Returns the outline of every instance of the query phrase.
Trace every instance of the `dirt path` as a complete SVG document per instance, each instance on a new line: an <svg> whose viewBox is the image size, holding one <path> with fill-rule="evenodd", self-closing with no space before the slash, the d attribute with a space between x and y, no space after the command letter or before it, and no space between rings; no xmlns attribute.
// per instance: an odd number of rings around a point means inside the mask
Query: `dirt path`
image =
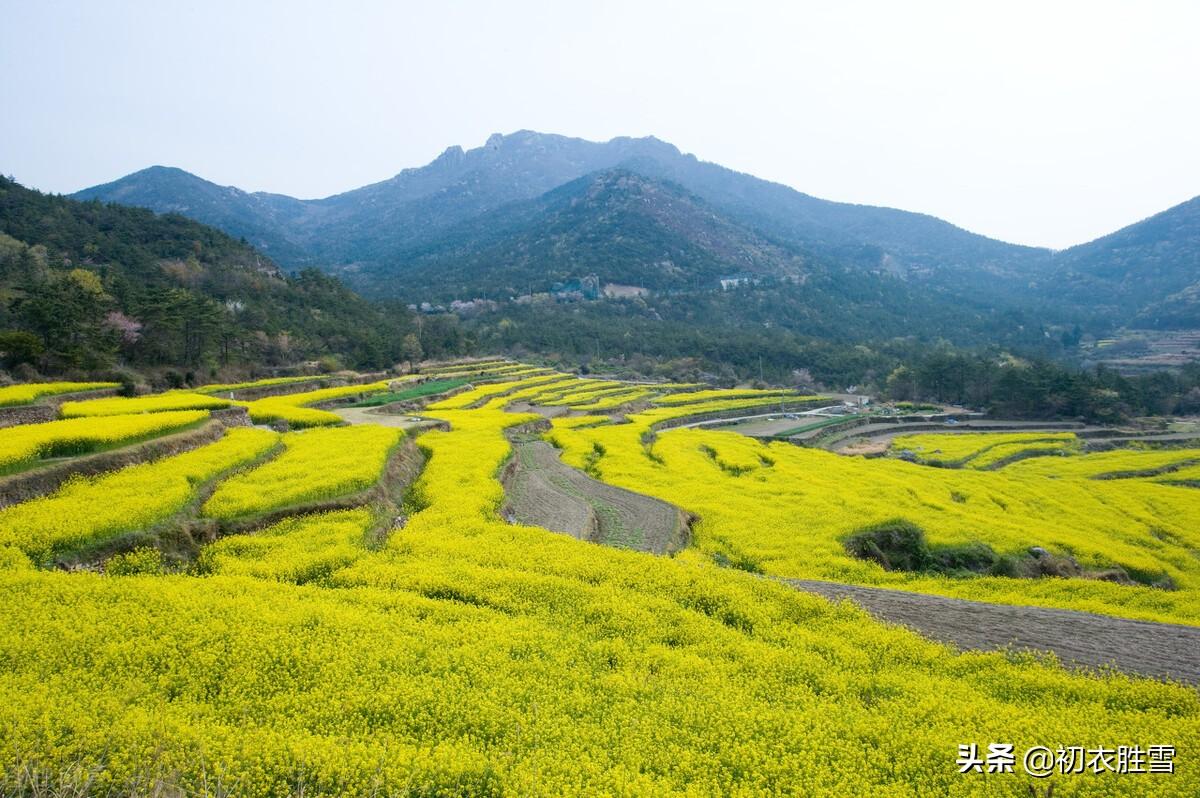
<svg viewBox="0 0 1200 798"><path fill-rule="evenodd" d="M377 412L375 408L362 408L346 407L344 408L334 408L330 410L349 424L374 424L382 426L395 427L407 430L433 428L443 428L447 426L443 421L418 417L414 415Z"/></svg>
<svg viewBox="0 0 1200 798"><path fill-rule="evenodd" d="M690 538L686 514L671 504L600 482L563 463L557 450L537 436L510 434L514 455L501 476L507 498L503 513L509 521L539 526L584 540L659 554L669 554L686 546Z"/></svg>
<svg viewBox="0 0 1200 798"><path fill-rule="evenodd" d="M685 547L690 541L689 516L677 507L665 502L600 482L563 463L557 450L534 434L510 429L507 435L513 447L513 456L500 477L507 497L502 514L510 521L539 526L584 540L659 554L669 554ZM339 408L332 410L349 424L378 424L412 430L431 427L446 428L445 422L413 416L381 413L369 408Z"/></svg>
<svg viewBox="0 0 1200 798"><path fill-rule="evenodd" d="M788 579L782 582L833 599L851 599L882 621L906 626L928 637L964 649L997 650L1009 647L1054 652L1067 666L1092 667L1112 666L1124 671L1159 678L1165 677L1200 685L1200 627L1120 619L1077 611L986 603L880 588L862 587L826 582Z"/></svg>

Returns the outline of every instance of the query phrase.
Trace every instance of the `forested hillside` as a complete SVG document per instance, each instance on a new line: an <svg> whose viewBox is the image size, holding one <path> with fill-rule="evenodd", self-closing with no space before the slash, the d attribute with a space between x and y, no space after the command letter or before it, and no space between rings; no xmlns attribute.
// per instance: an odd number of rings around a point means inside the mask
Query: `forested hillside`
<svg viewBox="0 0 1200 798"><path fill-rule="evenodd" d="M412 313L400 306L379 306L362 299L334 278L312 269L289 275L245 242L176 214L157 215L148 210L41 194L0 177L0 355L6 368L25 362L47 371L104 369L120 361L134 365L213 369L237 363L276 366L327 356L349 366L374 369L406 357L458 351L464 342L452 317L424 320L419 330Z"/></svg>
<svg viewBox="0 0 1200 798"><path fill-rule="evenodd" d="M804 275L807 262L818 261L863 275L885 274L907 283L909 291L888 291L882 300L892 314L905 314L912 293L926 294L932 314L912 314L913 327L925 332L935 318L957 343L995 336L994 318L1015 310L1049 328L1080 326L1083 333L1104 338L1123 326L1200 327L1197 309L1200 227L1196 199L1098 240L1060 252L1011 244L975 234L932 216L895 209L828 201L699 159L653 137L591 141L525 130L489 138L486 145L468 150L453 146L424 167L405 169L388 180L314 201L219 186L177 169L153 167L78 193L79 198L96 198L184 214L248 239L291 270L313 266L345 276L367 294L433 302L536 293L595 274L599 279L670 291L714 285L716 277L742 271L779 275ZM978 324L955 316L962 305L983 308ZM854 327L839 330L840 337L855 337ZM626 185L601 177L620 173Z"/></svg>
<svg viewBox="0 0 1200 798"><path fill-rule="evenodd" d="M480 296L499 299L551 289L557 283L565 283L595 274L600 288L606 284L630 285L660 291L718 287L722 275L742 274L802 281L813 269L799 248L779 244L727 219L703 201L678 186L619 168L586 175L532 200L513 203L453 227L428 244L399 253L395 264L380 264L352 271L354 283L367 292L404 295L412 299L445 299Z"/></svg>
<svg viewBox="0 0 1200 798"><path fill-rule="evenodd" d="M1091 302L1115 319L1132 320L1134 326L1164 329L1186 329L1200 327L1200 196L1096 240L1056 254L1050 278L1042 282L1065 300L1081 304Z"/></svg>

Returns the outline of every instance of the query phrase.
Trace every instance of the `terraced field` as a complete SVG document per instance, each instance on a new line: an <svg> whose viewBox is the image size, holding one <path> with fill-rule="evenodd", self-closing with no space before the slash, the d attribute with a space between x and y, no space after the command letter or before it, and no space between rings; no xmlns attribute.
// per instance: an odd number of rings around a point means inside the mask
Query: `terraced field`
<svg viewBox="0 0 1200 798"><path fill-rule="evenodd" d="M1078 449L1078 440L1073 432L1046 432L936 434L921 434L900 436L892 439L891 450L912 454L918 461L934 465L954 467L989 468L1022 456L1050 454L1068 454Z"/></svg>
<svg viewBox="0 0 1200 798"><path fill-rule="evenodd" d="M22 384L0 387L0 407L12 407L30 404L47 397L55 397L120 388L119 383L107 382L55 382L53 383L42 383Z"/></svg>
<svg viewBox="0 0 1200 798"><path fill-rule="evenodd" d="M1190 753L1200 749L1200 701L1191 654L1200 620L1200 492L1159 478L1189 473L1186 458L1112 477L1115 455L1060 453L978 470L849 457L684 424L778 406L779 395L703 393L695 386L615 386L507 361L440 364L400 381L469 379L473 386L418 411L430 423L401 430L413 412L311 406L404 390L394 379L225 404L251 419L328 428L286 432L235 426L190 451L75 480L43 498L14 502L0 516L0 794L241 795L1030 795L1030 788L1080 796L1195 796L1200 784ZM1175 745L1180 757L1174 775L1066 772L1038 782L1019 772L963 776L954 763L960 744L995 741L1032 745ZM846 541L880 525L894 533L917 529L908 569L854 555ZM104 424L157 417L195 400L172 393L111 404L81 417ZM1127 671L1065 668L1053 657L987 649L1008 643L1053 651L1083 666L1113 663ZM1016 571L980 573L961 566L982 545ZM1082 575L1022 574L1033 546L1042 565L1078 562ZM1122 570L1125 582L1088 578L1103 568ZM821 400L789 392L782 399L801 407ZM560 408L552 420L514 408ZM1060 474L1020 473L1060 464Z"/></svg>

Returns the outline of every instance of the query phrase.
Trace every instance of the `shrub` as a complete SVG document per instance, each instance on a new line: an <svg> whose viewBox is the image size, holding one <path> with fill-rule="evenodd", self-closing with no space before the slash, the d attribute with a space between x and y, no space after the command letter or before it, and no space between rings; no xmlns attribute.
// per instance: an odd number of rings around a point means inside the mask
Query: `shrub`
<svg viewBox="0 0 1200 798"><path fill-rule="evenodd" d="M920 571L926 570L932 562L923 530L911 522L903 519L893 519L872 525L847 538L845 542L846 550L855 557L874 561L887 570Z"/></svg>

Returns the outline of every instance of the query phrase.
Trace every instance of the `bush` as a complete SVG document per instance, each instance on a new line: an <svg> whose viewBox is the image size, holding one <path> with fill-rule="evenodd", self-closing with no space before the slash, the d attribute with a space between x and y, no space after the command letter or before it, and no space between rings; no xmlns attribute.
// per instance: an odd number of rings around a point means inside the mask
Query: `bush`
<svg viewBox="0 0 1200 798"><path fill-rule="evenodd" d="M8 331L0 333L0 359L7 367L11 368L21 364L34 363L44 350L42 340L37 336L24 331Z"/></svg>
<svg viewBox="0 0 1200 798"><path fill-rule="evenodd" d="M974 574L1016 575L1017 564L1002 557L986 543L976 542L956 546L930 547L921 528L906 519L893 519L870 526L849 537L845 542L846 549L852 556L876 562L889 571L931 572L955 576Z"/></svg>
<svg viewBox="0 0 1200 798"><path fill-rule="evenodd" d="M892 519L868 527L849 537L845 542L846 549L852 556L877 562L886 570L920 571L928 569L931 564L931 558L923 530L911 522L904 519Z"/></svg>
<svg viewBox="0 0 1200 798"><path fill-rule="evenodd" d="M933 562L935 570L951 573L955 572L990 573L996 568L1001 559L991 547L981 542L977 542L955 547L946 547L933 553Z"/></svg>

